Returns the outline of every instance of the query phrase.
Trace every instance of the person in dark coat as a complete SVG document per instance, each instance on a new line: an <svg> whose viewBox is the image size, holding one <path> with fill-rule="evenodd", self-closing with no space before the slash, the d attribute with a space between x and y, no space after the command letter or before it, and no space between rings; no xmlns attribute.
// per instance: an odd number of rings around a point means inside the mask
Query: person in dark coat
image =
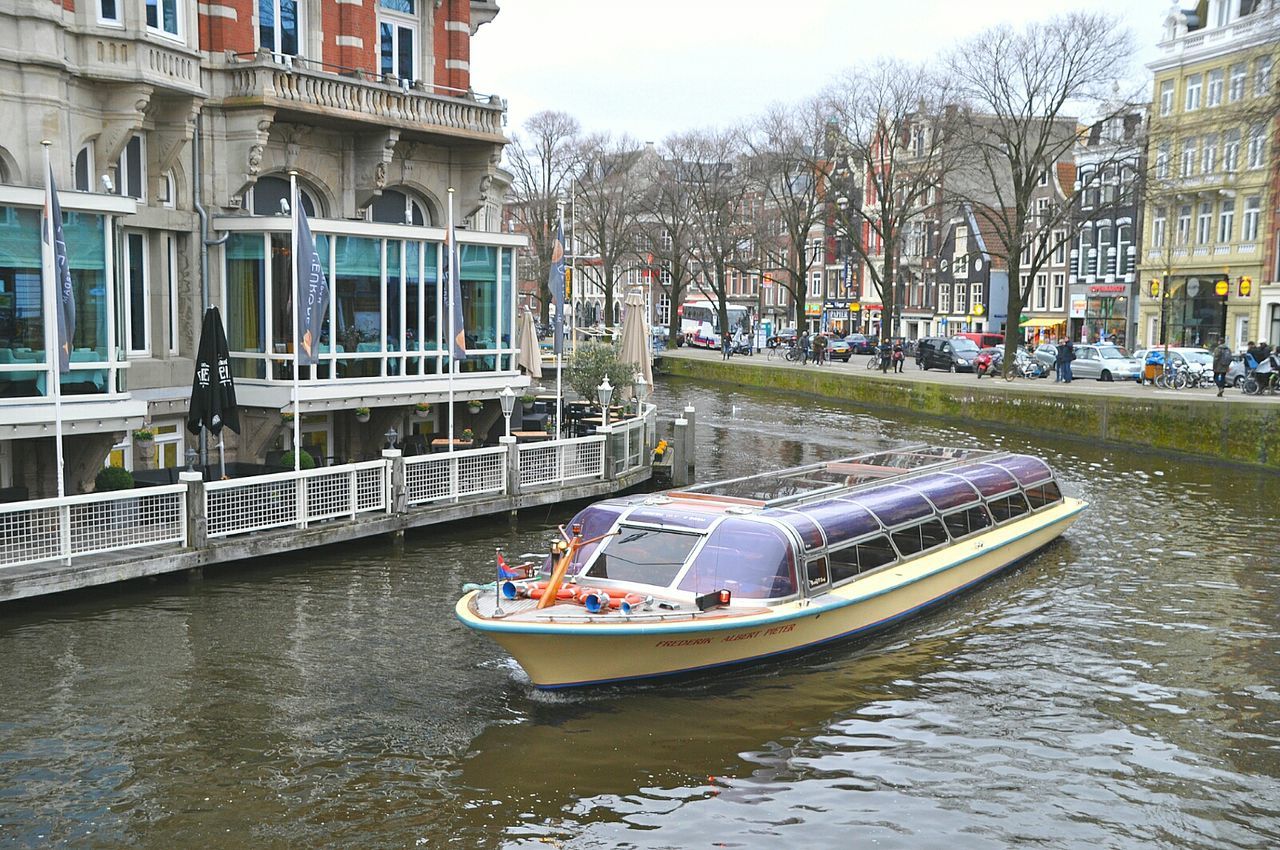
<svg viewBox="0 0 1280 850"><path fill-rule="evenodd" d="M1062 347L1065 349L1065 358L1063 370L1064 378L1064 382L1071 383L1073 379L1071 363L1076 359L1075 348L1073 342L1068 338Z"/></svg>
<svg viewBox="0 0 1280 850"><path fill-rule="evenodd" d="M1212 365L1214 377L1214 381L1218 388L1217 396L1222 397L1225 391L1227 375L1233 359L1230 348L1224 340L1215 350Z"/></svg>
<svg viewBox="0 0 1280 850"><path fill-rule="evenodd" d="M810 356L810 337L808 331L804 330L800 335L797 342L802 355L802 364L807 364Z"/></svg>

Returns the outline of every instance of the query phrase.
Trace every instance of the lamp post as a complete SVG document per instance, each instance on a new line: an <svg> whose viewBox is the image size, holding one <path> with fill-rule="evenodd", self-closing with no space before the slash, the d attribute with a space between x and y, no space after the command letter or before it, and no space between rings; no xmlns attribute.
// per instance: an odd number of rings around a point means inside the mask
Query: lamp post
<svg viewBox="0 0 1280 850"><path fill-rule="evenodd" d="M642 374L637 373L633 382L634 391L637 404L637 413L642 415L644 402L646 402L651 390L649 383L645 380Z"/></svg>
<svg viewBox="0 0 1280 850"><path fill-rule="evenodd" d="M385 432L384 437L387 441L386 449L394 449L398 438L398 434L394 427L390 427L387 432Z"/></svg>
<svg viewBox="0 0 1280 850"><path fill-rule="evenodd" d="M613 395L614 389L610 383L607 374L601 383L597 388L597 399L602 408L603 424L607 429L608 426L608 409Z"/></svg>
<svg viewBox="0 0 1280 850"><path fill-rule="evenodd" d="M501 408L505 421L505 436L511 437L511 417L513 412L516 397L514 392L510 386L506 386L499 395Z"/></svg>

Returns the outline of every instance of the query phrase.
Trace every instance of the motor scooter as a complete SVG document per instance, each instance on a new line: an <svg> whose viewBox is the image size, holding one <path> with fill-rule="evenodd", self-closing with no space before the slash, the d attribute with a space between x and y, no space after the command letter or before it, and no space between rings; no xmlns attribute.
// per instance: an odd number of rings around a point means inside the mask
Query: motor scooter
<svg viewBox="0 0 1280 850"><path fill-rule="evenodd" d="M994 375L997 371L999 364L999 357L985 350L980 352L974 359L973 364L975 374L978 379L985 375Z"/></svg>

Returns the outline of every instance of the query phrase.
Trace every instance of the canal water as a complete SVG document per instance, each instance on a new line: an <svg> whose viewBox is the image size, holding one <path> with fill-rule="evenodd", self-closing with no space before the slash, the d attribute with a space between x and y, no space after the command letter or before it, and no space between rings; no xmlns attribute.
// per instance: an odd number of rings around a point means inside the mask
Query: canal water
<svg viewBox="0 0 1280 850"><path fill-rule="evenodd" d="M490 577L495 545L511 553L542 551L568 506L412 535L402 547L375 541L213 572L200 582L167 581L0 611L0 847L446 847L688 848L867 847L892 848L1262 848L1280 845L1280 476L1063 442L874 416L848 407L670 382L658 388L660 410L697 405L699 478L733 475L918 441L1034 451L1058 468L1069 492L1092 503L1084 521L1026 565L931 614L872 640L699 681L549 695L534 692L502 651L456 624L451 609L463 583Z"/></svg>

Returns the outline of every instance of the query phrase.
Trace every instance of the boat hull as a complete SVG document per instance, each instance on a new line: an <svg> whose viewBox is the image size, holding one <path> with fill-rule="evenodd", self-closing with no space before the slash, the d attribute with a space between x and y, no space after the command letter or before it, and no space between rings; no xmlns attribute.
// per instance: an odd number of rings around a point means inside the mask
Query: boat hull
<svg viewBox="0 0 1280 850"><path fill-rule="evenodd" d="M468 626L486 632L515 658L537 688L553 689L675 675L747 662L803 650L837 640L868 634L918 613L1001 572L1054 540L1078 518L1084 503L1069 499L1055 508L860 579L815 598L777 606L762 614L706 622L694 620L641 625L628 623L522 624L491 620L476 616L471 593L458 602L457 615Z"/></svg>

